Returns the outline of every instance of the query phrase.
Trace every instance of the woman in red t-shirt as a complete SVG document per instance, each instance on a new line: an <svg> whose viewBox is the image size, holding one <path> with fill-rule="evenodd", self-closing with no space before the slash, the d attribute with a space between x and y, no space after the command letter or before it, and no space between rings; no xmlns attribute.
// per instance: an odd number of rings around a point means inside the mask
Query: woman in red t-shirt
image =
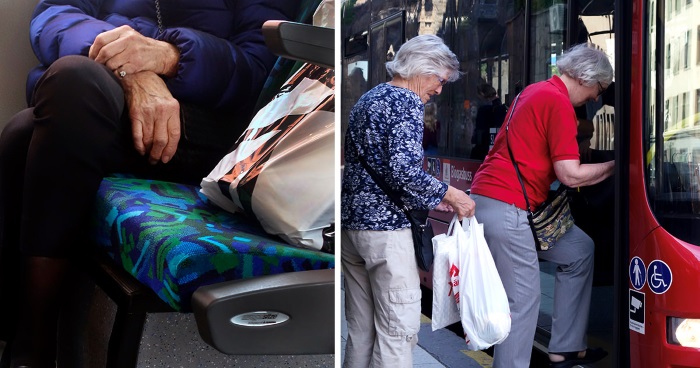
<svg viewBox="0 0 700 368"><path fill-rule="evenodd" d="M600 349L588 349L586 345L586 333L592 285L594 244L590 237L575 226L568 230L549 251L537 251L526 213L525 198L508 151L507 142L519 167L532 210L546 200L550 187L556 180L570 187L579 187L598 183L613 174L614 161L597 164L581 164L577 142L577 120L573 108L598 98L612 81L613 70L607 56L601 51L584 44L575 46L561 56L557 63L561 75L529 86L519 94L514 112L509 110L506 120L511 119L506 142L506 129L501 129L491 150L476 174L471 189L472 197L479 208L477 220L484 225L485 236L494 258L510 302L512 325L509 337L495 348L494 367L529 367L532 345L526 342L534 338L540 303L539 257L557 264L551 336L549 346L551 367L561 368L590 363L601 359L608 354Z"/></svg>

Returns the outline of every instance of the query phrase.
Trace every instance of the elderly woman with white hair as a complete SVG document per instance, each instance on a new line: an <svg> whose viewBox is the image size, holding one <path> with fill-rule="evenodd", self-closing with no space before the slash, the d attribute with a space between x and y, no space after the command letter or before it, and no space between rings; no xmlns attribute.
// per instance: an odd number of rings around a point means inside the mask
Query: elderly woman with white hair
<svg viewBox="0 0 700 368"><path fill-rule="evenodd" d="M438 36L420 35L406 42L397 52L394 59L385 65L392 78L390 82L378 85L363 95L351 110L345 143L345 166L342 186L341 243L345 288L345 309L348 331L344 367L412 367L412 348L417 344L417 335L420 325L420 306L421 292L409 221L402 211L382 190L363 167L358 158L360 154L388 187L401 197L406 206L412 209L435 209L456 212L461 218L474 215L475 204L466 193L444 183L424 171L422 142L424 106L432 96L440 94L445 83L456 80L460 76L458 60Z"/></svg>
<svg viewBox="0 0 700 368"><path fill-rule="evenodd" d="M471 196L479 207L478 221L484 224L485 237L492 253L510 303L512 322L510 336L495 348L494 367L529 367L533 340L536 328L540 303L539 258L555 263L556 269L551 335L549 346L550 367L567 368L600 360L608 354L602 349L587 349L586 335L592 288L594 245L590 237L576 226L571 227L549 250L538 252L526 214L526 200L508 148L517 163L530 206L534 209L546 200L551 184L557 180L571 188L595 184L612 175L615 161L596 164L581 164L577 142L577 121L574 108L598 98L612 82L613 70L608 57L601 51L584 44L575 46L561 56L557 63L561 75L531 85L524 89L511 105L504 123L509 126L499 131L493 147L477 172L471 187Z"/></svg>

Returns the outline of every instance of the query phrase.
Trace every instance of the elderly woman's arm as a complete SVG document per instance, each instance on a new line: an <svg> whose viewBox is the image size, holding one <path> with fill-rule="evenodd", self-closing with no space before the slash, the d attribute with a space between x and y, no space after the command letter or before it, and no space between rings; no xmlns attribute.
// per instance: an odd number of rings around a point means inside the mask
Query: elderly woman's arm
<svg viewBox="0 0 700 368"><path fill-rule="evenodd" d="M580 164L580 160L560 160L553 163L554 168L556 175L560 182L570 187L576 187L592 185L600 182L612 175L614 171L615 162L611 161L595 164Z"/></svg>
<svg viewBox="0 0 700 368"><path fill-rule="evenodd" d="M261 30L262 23L270 19L287 20L296 12L297 3L272 0L243 0L232 2L205 1L193 8L190 12L178 15L192 23L185 26L182 21L175 25L166 21L164 33L158 35L153 8L146 2L137 2L131 7L98 0L41 0L33 14L30 31L32 46L41 64L46 67L62 56L76 54L87 55L97 35L123 25L127 25L145 36L174 45L179 52L177 65L163 74L172 76L165 81L169 89L178 100L218 108L232 105L254 105L259 92L276 58L265 45Z"/></svg>

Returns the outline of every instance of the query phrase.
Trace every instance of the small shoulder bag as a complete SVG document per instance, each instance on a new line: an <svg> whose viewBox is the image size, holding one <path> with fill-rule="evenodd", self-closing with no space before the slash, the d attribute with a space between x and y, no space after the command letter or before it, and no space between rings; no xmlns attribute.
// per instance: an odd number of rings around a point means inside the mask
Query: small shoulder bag
<svg viewBox="0 0 700 368"><path fill-rule="evenodd" d="M551 249L556 243L558 239L568 231L574 224L574 220L570 210L568 192L564 185L560 185L556 192L549 195L547 200L539 206L537 210L533 213L531 209L526 190L520 171L508 141L508 135L509 125L520 95L518 95L514 103L507 121L506 128L506 140L508 151L522 189L526 204L526 209L528 221L534 238L537 250L545 251Z"/></svg>
<svg viewBox="0 0 700 368"><path fill-rule="evenodd" d="M361 164L373 180L392 201L396 206L402 210L411 224L411 228L415 255L418 267L425 271L429 271L434 259L432 240L434 233L432 226L428 218L429 210L411 210L405 205L398 194L389 188L388 184L371 168L366 160L360 153L352 137L352 132L348 136Z"/></svg>

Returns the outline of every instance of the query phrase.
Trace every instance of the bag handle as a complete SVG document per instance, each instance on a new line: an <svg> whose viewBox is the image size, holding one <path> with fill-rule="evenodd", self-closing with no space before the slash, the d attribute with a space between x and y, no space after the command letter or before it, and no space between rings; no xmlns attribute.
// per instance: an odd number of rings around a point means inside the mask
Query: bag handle
<svg viewBox="0 0 700 368"><path fill-rule="evenodd" d="M455 213L452 220L451 220L450 224L446 233L447 236L451 236L454 234L454 230L453 232L456 223L460 223L458 217L459 216ZM463 219L461 224L460 225L460 227L464 228L464 223L466 223L466 219Z"/></svg>
<svg viewBox="0 0 700 368"><path fill-rule="evenodd" d="M476 216L466 217L460 222L456 213L452 219L446 233L447 236L451 236L455 234L454 233L455 224L459 224L459 225L465 233L469 231L472 226L479 225L475 217Z"/></svg>

